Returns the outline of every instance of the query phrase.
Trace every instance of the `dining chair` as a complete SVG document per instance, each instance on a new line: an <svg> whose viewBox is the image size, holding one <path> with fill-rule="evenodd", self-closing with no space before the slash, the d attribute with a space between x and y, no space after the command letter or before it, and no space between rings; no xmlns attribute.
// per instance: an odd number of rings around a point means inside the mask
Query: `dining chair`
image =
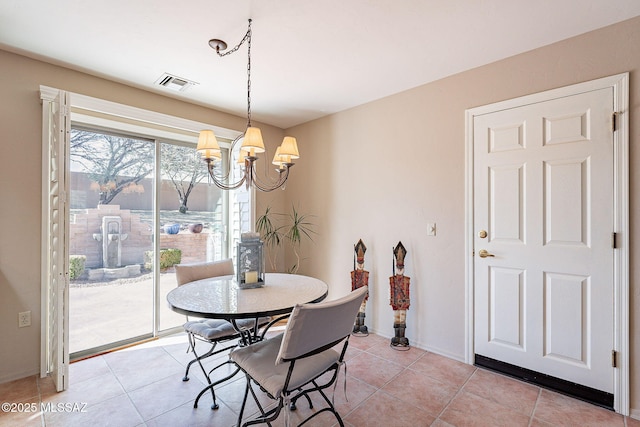
<svg viewBox="0 0 640 427"><path fill-rule="evenodd" d="M268 323L269 319L265 318L258 319L258 326L255 319L240 319L236 321L236 327L226 320L222 319L204 319L190 320L187 316L187 321L183 326L188 337L189 347L187 351L192 351L195 357L187 365L184 376L182 381L189 381L189 369L194 363L198 363L211 389L213 400L212 409L218 409L215 393L210 377L213 371L231 362L227 360L219 364L207 372L201 360L220 353L231 350L237 346L242 333L238 330L251 330L256 329L262 325ZM198 280L223 276L234 274L233 261L229 259L219 261L194 263L190 264L179 264L175 265L176 278L178 286ZM198 341L212 345L208 351L199 355L195 347Z"/></svg>
<svg viewBox="0 0 640 427"><path fill-rule="evenodd" d="M285 330L282 334L246 347L240 347L231 352L231 358L246 375L246 388L238 422L240 426L249 393L251 393L261 413L258 417L243 424L243 426L264 423L268 424L277 419L282 409L286 407L285 423L288 427L290 417L289 410L295 410L295 402L302 397L306 397L312 407L309 394L317 391L328 405L305 419L302 424L321 413L327 411L333 413L339 424L343 426L343 421L334 406L323 390L333 385L337 380L339 369L343 365L349 339L358 310L368 290L366 285L339 299L315 304L299 304L294 307ZM277 401L277 405L265 413L251 384L256 383L270 398ZM333 373L325 376L329 372Z"/></svg>

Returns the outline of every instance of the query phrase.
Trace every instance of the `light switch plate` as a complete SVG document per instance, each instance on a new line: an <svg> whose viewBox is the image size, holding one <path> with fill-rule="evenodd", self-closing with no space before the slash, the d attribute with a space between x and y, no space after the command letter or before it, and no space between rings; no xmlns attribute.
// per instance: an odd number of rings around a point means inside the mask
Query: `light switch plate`
<svg viewBox="0 0 640 427"><path fill-rule="evenodd" d="M436 224L434 223L427 223L427 235L430 236L436 236Z"/></svg>

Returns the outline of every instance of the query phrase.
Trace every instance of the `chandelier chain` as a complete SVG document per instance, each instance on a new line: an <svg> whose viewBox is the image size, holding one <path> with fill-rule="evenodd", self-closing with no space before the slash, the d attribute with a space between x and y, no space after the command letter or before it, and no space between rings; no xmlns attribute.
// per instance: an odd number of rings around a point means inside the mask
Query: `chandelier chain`
<svg viewBox="0 0 640 427"><path fill-rule="evenodd" d="M249 18L247 32L239 43L224 53L220 53L221 49L226 50L227 45L224 41L217 39L210 40L209 45L214 48L219 57L223 57L238 51L243 44L247 43L247 131L237 136L226 151L226 161L222 161L219 147L212 131L202 131L199 140L197 150L201 152L206 163L210 178L221 190L233 190L238 188L244 183L247 189L254 188L264 192L274 191L279 188L284 189L291 168L294 164L291 160L299 158L295 137L285 137L281 145L277 150L272 163L277 166L278 178L274 181L265 173L266 181L261 180L257 174L256 163L258 159L257 153L266 151L258 128L252 128L251 121L251 43L252 33L251 26L252 20ZM232 156L237 145L241 145L238 155L239 160L244 162L244 167L238 167L242 176L236 181L231 183L235 173L232 160ZM251 127L252 137L251 142L246 144L249 131ZM213 144L209 141L210 137L206 132L210 133L213 140ZM221 169L214 166L217 159ZM215 149L219 150L217 157ZM210 144L216 148L209 148Z"/></svg>
<svg viewBox="0 0 640 427"><path fill-rule="evenodd" d="M247 35L248 35L248 40L247 38L248 46L247 77L247 107L248 127L251 127L251 20L249 20Z"/></svg>
<svg viewBox="0 0 640 427"><path fill-rule="evenodd" d="M240 47L247 41L248 47L247 76L247 109L248 127L251 127L251 60L251 38L252 34L251 25L252 20L250 18L248 21L248 29L244 37L238 44L228 51L222 54L217 48L216 52L219 57L223 57L231 54L239 50Z"/></svg>

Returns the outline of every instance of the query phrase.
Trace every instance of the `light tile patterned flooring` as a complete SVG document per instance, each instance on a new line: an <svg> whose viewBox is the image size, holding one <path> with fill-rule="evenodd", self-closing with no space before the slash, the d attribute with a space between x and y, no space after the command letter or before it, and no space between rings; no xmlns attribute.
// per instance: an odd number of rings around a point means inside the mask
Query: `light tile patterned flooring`
<svg viewBox="0 0 640 427"><path fill-rule="evenodd" d="M615 426L640 427L640 422L559 394L415 348L402 352L389 348L389 340L375 335L364 337L352 337L347 355L347 402L341 378L335 391L335 403L347 427L464 426ZM65 392L55 393L51 380L31 377L0 385L0 401L21 404L51 404L50 408L62 408L61 412L12 413L0 412L0 426L117 426L235 426L246 380L240 375L216 389L220 409L211 411L211 394L205 394L197 409L193 408L193 400L205 383L200 369L193 369L190 382L182 382L184 368L192 356L186 353L186 336L181 334L74 363L70 367L70 388ZM329 413L323 413L307 426L335 426L335 418ZM291 415L293 423L310 410L302 400ZM285 425L282 413L274 426ZM254 403L247 411L253 412L257 409Z"/></svg>

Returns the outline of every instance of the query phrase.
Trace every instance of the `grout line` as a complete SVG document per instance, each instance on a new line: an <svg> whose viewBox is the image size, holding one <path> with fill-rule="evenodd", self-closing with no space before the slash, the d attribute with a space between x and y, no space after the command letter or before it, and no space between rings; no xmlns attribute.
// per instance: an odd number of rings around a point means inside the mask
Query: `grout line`
<svg viewBox="0 0 640 427"><path fill-rule="evenodd" d="M476 373L478 369L474 366L474 370L465 381L458 389L456 393L454 395L449 401L443 408L439 414L437 415L436 420L440 419L440 418L452 403L462 392L465 386L475 374Z"/></svg>
<svg viewBox="0 0 640 427"><path fill-rule="evenodd" d="M530 416L530 420L528 426L531 427L535 417L535 413L542 393L542 388L540 387L538 387L538 395L534 404L534 406Z"/></svg>
<svg viewBox="0 0 640 427"><path fill-rule="evenodd" d="M422 349L423 353L413 361L407 365L401 365L395 362L394 361L370 352L370 350L376 347L375 344L363 351L371 355L379 358L389 363L400 366L404 369L396 375L380 387L376 388L376 391L358 406L364 404L370 397L379 392L383 393L389 396L397 398L381 389L407 371L414 373L420 372L412 368L418 361L431 352ZM439 419L439 417L450 404L453 400L460 392L464 386L470 379L477 370L477 367L474 370L460 387L456 393L439 414L435 417L434 422ZM443 384L444 385L450 385L438 379L423 373L421 374L426 376L433 380ZM419 406L409 404L415 408L422 410L424 409Z"/></svg>
<svg viewBox="0 0 640 427"><path fill-rule="evenodd" d="M42 395L41 380L44 379L40 377L40 374L36 374L35 379L36 377L36 383L38 391L38 404L40 409L42 408L43 403L42 399ZM41 425L42 427L46 427L46 423L44 415L44 412L40 410L39 413L40 411L39 417L40 415ZM49 376L48 376L44 378L49 378Z"/></svg>
<svg viewBox="0 0 640 427"><path fill-rule="evenodd" d="M113 369L104 355L97 356L102 358L104 362L108 369L111 373L122 389L124 394L131 404L131 405L142 421L142 425L145 425L146 421L129 395L129 392L121 382L118 376ZM115 396L111 398L118 397L119 396Z"/></svg>

